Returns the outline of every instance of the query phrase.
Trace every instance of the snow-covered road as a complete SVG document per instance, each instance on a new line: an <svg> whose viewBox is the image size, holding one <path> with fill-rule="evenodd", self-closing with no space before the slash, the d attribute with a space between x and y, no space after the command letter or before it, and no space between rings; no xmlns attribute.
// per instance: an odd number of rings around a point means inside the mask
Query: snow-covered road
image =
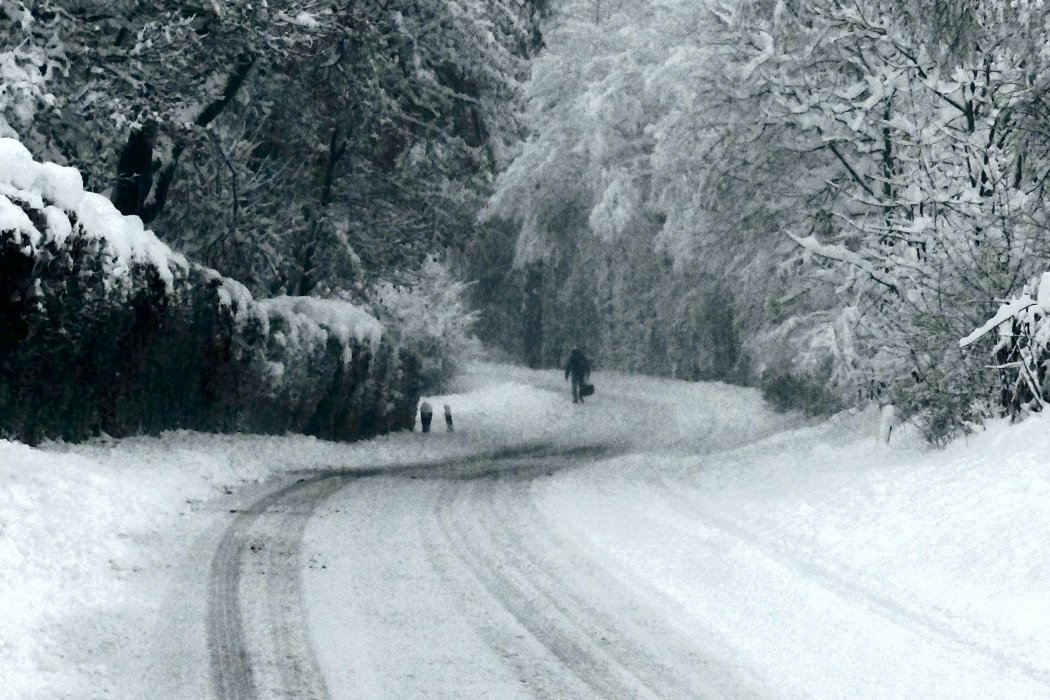
<svg viewBox="0 0 1050 700"><path fill-rule="evenodd" d="M431 542L416 559L416 534L441 529L443 520L436 511L422 512L414 484L438 480L454 491L476 481L494 482L510 475L515 482L609 451L602 446L557 450L545 445L501 450L485 457L461 458L438 464L394 464L375 469L323 470L273 485L242 507L231 508L224 533L214 548L208 580L207 639L213 694L220 698L289 698L322 699L330 696L309 638L308 615L321 618L323 626L335 620L349 588L364 585L349 601L355 606L365 605L370 620L384 619L428 592L416 585L404 600L382 598L376 607L367 608L369 592L386 590L390 582L384 576L392 564L404 568L417 584L433 562L448 552L453 539ZM322 524L322 540L343 551L344 531L384 531L402 503L410 503L419 516L416 530L390 530L398 535L389 542L363 541L350 552L354 569L336 580L337 600L304 601L301 575L303 531L311 520ZM328 672L340 674L346 670L345 645L339 645L340 652ZM383 685L389 694L399 695L399 678L388 678ZM371 655L354 662L384 667L384 658ZM359 639L367 620L349 627L353 639ZM351 690L337 678L334 696L341 697ZM326 569L315 555L306 562L309 570ZM440 583L447 589L458 589L464 582L447 578ZM334 494L340 506L321 508ZM425 618L413 622L412 630L429 623ZM394 485L392 489L374 489L376 483ZM384 695L372 688L364 696ZM430 634L440 634L440 625L434 625ZM499 562L498 552L492 551L492 563ZM394 635L403 635L405 630L390 630ZM360 688L350 695L362 697Z"/></svg>
<svg viewBox="0 0 1050 700"><path fill-rule="evenodd" d="M213 695L219 698L284 698L519 697L582 698L586 697L731 698L760 697L748 684L709 659L635 589L626 588L598 561L554 532L530 500L534 482L610 454L609 446L596 445L565 450L542 446L438 465L392 465L382 470L330 471L292 479L242 508L235 508L211 560L207 608L207 635Z"/></svg>
<svg viewBox="0 0 1050 700"><path fill-rule="evenodd" d="M242 510L237 509L212 559L209 583L207 627L213 691L220 699L241 700L263 697L323 700L327 695L322 675L317 667L305 626L300 581L301 558L300 549L303 530L318 504L348 483L345 477L324 475L297 480L276 490Z"/></svg>
<svg viewBox="0 0 1050 700"><path fill-rule="evenodd" d="M531 501L534 482L577 466L589 456L577 454L478 462L471 468L360 480L331 499L310 523L304 548L309 555L305 592L311 625L334 698L470 697L739 698L755 696L745 681L712 662L637 590L627 589L597 560L556 534Z"/></svg>
<svg viewBox="0 0 1050 700"><path fill-rule="evenodd" d="M770 412L753 390L601 373L594 401L574 407L560 375L484 364L473 368L454 393L429 400L453 405L458 431L393 435L350 446L301 438L186 434L37 449L0 442L0 699L162 698L669 697L1032 699L1050 697L1050 441L1044 416L1013 426L1001 422L942 451L929 451L904 428L889 446L875 441L877 414L851 414L818 423Z"/></svg>
<svg viewBox="0 0 1050 700"><path fill-rule="evenodd" d="M571 406L556 375L536 372L517 385L481 369L472 374L473 389L518 409L480 433L434 434L426 438L438 445L475 440L492 445L484 455L425 465L392 464L377 470L327 471L279 486L234 515L212 561L208 631L214 693L221 698L276 697L553 697L758 697L748 678L706 655L705 650L648 599L658 591L625 586L603 561L559 534L534 502L537 482L643 445L705 452L748 439L750 427L767 434L778 421L733 407L720 420L739 419L731 431L714 431L715 408L678 415L674 400L648 392L645 380L604 387L607 395L584 406ZM736 391L713 385L705 398ZM302 592L295 564L303 563ZM464 427L474 425L468 408Z"/></svg>

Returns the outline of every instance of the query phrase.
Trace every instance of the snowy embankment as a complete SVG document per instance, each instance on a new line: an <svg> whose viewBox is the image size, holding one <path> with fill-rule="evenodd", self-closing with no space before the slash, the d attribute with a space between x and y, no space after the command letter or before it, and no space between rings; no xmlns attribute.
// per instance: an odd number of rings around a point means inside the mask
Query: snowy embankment
<svg viewBox="0 0 1050 700"><path fill-rule="evenodd" d="M1045 697L1050 690L1050 606L1045 592L1050 581L1050 467L1050 429L1040 416L1014 427L1001 424L943 451L929 451L906 431L889 446L876 443L873 415L855 415L808 427L762 408L755 392L731 387L598 374L599 394L583 406L572 406L560 375L487 366L474 367L457 394L429 400L454 407L456 433L396 434L346 446L300 437L207 436L191 433L35 449L0 441L0 696L20 698L143 697L167 667L182 663L159 633L178 612L183 567L191 566L192 544L222 531L233 497L281 474L330 466L361 468L482 453L512 444L618 444L626 454L533 482L532 498L545 524L665 613L711 657L742 674L771 697Z"/></svg>
<svg viewBox="0 0 1050 700"><path fill-rule="evenodd" d="M775 698L1041 698L1050 695L1050 543L1050 465L1050 424L1040 416L1018 426L995 424L982 434L936 453L907 438L888 447L873 440L873 419L846 415L818 427L785 432L741 449L706 456L680 457L634 454L547 481L537 498L549 525L612 567L625 583L660 601L667 615L727 666L747 670Z"/></svg>

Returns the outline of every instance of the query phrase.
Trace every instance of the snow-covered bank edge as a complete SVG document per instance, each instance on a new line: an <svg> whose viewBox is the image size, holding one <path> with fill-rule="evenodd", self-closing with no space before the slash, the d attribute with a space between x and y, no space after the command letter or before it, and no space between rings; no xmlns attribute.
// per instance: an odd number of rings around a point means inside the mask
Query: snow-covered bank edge
<svg viewBox="0 0 1050 700"><path fill-rule="evenodd" d="M561 473L537 486L537 501L550 527L611 567L626 583L664 605L666 614L731 665L755 672L775 698L1041 698L1050 693L1050 595L1050 459L1050 417L1036 416L1023 423L993 422L981 433L937 451L926 446L913 430L885 445L874 437L876 415L842 415L814 427L785 431L737 449L705 455L652 460L650 455L626 455L595 466L601 480L586 470ZM590 496L579 498L580 489L590 487Z"/></svg>

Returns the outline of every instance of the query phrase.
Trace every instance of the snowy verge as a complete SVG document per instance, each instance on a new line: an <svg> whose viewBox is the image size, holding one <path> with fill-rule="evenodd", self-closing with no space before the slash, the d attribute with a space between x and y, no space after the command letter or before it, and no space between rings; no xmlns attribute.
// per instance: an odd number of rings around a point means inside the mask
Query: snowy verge
<svg viewBox="0 0 1050 700"><path fill-rule="evenodd" d="M839 417L817 426L784 432L741 448L704 456L654 459L651 455L629 455L544 482L536 494L547 523L667 609L667 615L704 644L715 647L726 664L750 669L764 680L770 697L935 698L1040 698L1050 693L1050 602L1045 591L1050 578L1050 511L1045 507L1050 495L1050 422L1039 416L1016 426L996 421L980 434L933 452L911 433L882 445L873 436L875 411Z"/></svg>

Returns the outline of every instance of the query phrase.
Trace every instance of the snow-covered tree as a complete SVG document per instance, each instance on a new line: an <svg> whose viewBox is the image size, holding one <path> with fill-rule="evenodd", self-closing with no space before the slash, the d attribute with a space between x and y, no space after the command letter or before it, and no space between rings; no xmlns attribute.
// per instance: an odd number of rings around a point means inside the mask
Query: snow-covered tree
<svg viewBox="0 0 1050 700"><path fill-rule="evenodd" d="M666 59L666 38L660 30L661 10L644 4L575 2L560 5L557 18L545 33L547 49L533 62L525 120L532 132L518 156L501 176L485 214L490 220L516 222L520 229L515 248L517 303L524 304L524 350L534 364L557 364L572 345L591 346L602 362L626 368L694 377L725 373L736 365L738 350L731 322L707 327L705 319L733 317L733 307L709 269L682 266L659 237L667 215L653 194L654 156L660 134L654 129L670 100L653 83L652 76ZM713 339L711 343L686 342L694 336ZM704 309L719 308L713 316Z"/></svg>
<svg viewBox="0 0 1050 700"><path fill-rule="evenodd" d="M787 168L776 175L792 187L776 228L798 245L805 260L816 260L852 312L855 354L836 362L839 380L857 387L888 384L908 413L921 413L931 422L931 435L980 416L980 396L988 394L975 368L952 342L976 323L996 300L1011 292L1045 258L1043 205L1037 193L1046 169L1028 153L1039 138L1025 124L1035 104L1033 88L1049 75L1041 52L1043 29L1032 30L1028 8L992 7L945 20L940 33L915 33L913 19L923 11L917 4L874 1L843 6L836 3L812 3L795 12L779 3L774 13L739 14L727 20L735 46L747 46L743 37L758 36L766 57L741 55L735 63L749 69L753 94L763 96L750 104L778 148L788 153Z"/></svg>
<svg viewBox="0 0 1050 700"><path fill-rule="evenodd" d="M597 300L588 329L616 328L597 335L619 365L637 366L678 323L702 332L710 316L661 314L673 299L722 296L752 378L796 378L832 405L877 398L899 402L905 415L922 413L930 434L942 434L985 413L990 384L971 355L961 354L955 342L1046 262L1045 178L1050 166L1043 94L1049 77L1046 10L1041 2L925 3L915 0L690 2L665 0L620 6L594 20L594 3L566 2L560 24L548 32L548 50L534 64L526 122L534 130L517 159L502 177L488 212L518 225L517 265L544 274L544 319L581 288ZM644 289L623 284L637 270L652 281Z"/></svg>
<svg viewBox="0 0 1050 700"><path fill-rule="evenodd" d="M311 293L354 284L355 273L418 265L431 251L462 238L489 183L495 163L517 138L512 98L527 55L537 43L536 18L544 3L500 0L358 2L340 8L313 0L279 0L261 3L86 2L82 0L11 1L0 5L0 16L23 23L2 45L22 65L52 66L46 76L48 92L28 96L49 103L19 135L34 152L80 168L91 186L107 190L118 209L152 223L167 239L259 289ZM20 100L21 114L34 105L29 98Z"/></svg>

